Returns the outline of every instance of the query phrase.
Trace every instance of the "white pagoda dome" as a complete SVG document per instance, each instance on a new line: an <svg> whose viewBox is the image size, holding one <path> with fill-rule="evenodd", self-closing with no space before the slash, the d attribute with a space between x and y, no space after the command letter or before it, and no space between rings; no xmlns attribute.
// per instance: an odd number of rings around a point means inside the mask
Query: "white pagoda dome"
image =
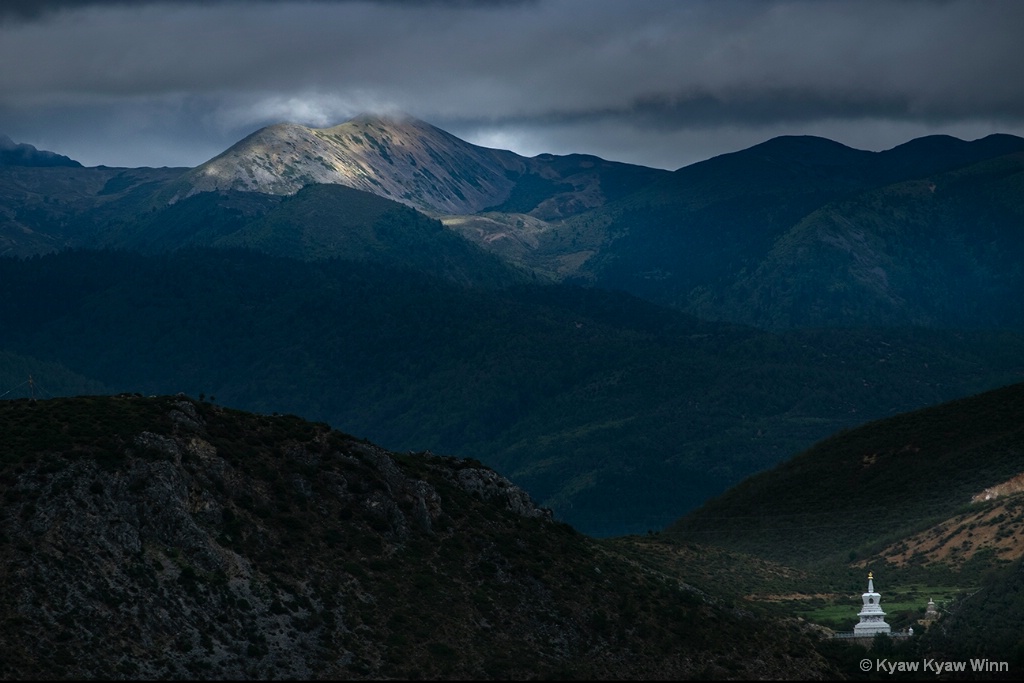
<svg viewBox="0 0 1024 683"><path fill-rule="evenodd" d="M858 614L860 621L854 628L855 635L859 636L872 637L879 633L891 634L891 626L884 621L885 614L880 605L880 594L874 591L873 576L869 571L868 578L868 590L862 595L863 605L862 609Z"/></svg>

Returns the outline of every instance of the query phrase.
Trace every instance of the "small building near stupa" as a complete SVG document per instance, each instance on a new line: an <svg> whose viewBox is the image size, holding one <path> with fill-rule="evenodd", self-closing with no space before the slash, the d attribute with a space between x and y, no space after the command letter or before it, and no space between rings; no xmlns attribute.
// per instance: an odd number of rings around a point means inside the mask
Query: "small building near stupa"
<svg viewBox="0 0 1024 683"><path fill-rule="evenodd" d="M867 592L862 594L863 605L861 610L858 614L860 621L854 628L855 637L866 637L870 638L880 633L891 634L891 626L884 621L885 614L880 605L880 594L875 592L873 584L873 574L869 571Z"/></svg>
<svg viewBox="0 0 1024 683"><path fill-rule="evenodd" d="M936 604L933 599L929 599L923 618L918 620L918 623L928 626L938 620L939 616Z"/></svg>

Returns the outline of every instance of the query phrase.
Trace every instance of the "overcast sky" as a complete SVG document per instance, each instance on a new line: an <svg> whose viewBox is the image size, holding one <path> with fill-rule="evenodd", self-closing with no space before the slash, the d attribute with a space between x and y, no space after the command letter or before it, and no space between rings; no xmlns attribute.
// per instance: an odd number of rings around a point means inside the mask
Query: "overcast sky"
<svg viewBox="0 0 1024 683"><path fill-rule="evenodd" d="M525 154L586 152L609 159L672 169L786 134L817 134L860 149L883 150L919 136L940 133L972 140L998 131L1024 136L1024 3L1019 0L509 0L496 2L385 0L174 0L3 0L0 4L0 134L98 166L195 166L266 124L287 121L325 128L367 111L402 111L475 143Z"/></svg>

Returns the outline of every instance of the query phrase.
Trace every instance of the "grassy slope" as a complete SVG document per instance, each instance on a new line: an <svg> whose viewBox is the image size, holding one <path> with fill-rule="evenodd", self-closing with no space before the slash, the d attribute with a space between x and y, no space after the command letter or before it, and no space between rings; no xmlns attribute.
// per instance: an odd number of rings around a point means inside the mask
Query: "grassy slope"
<svg viewBox="0 0 1024 683"><path fill-rule="evenodd" d="M1020 473L1024 442L1024 383L1014 385L877 422L836 434L781 465L748 480L678 521L668 530L678 538L690 538L796 565L850 561L866 550L907 535L949 517L969 504L972 496Z"/></svg>

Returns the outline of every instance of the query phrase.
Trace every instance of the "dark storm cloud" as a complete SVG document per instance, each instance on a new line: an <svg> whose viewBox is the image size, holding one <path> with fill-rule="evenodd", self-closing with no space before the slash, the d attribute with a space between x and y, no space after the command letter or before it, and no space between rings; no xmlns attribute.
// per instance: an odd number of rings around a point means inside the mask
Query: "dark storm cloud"
<svg viewBox="0 0 1024 683"><path fill-rule="evenodd" d="M66 140L98 154L93 163L196 164L259 126L285 119L316 126L332 125L365 110L402 110L478 142L529 152L586 152L668 168L785 133L810 133L878 149L935 131L964 136L998 131L1024 133L1024 97L1018 27L1024 24L1024 3L920 0L897 2L862 0L550 0L497 2L372 0L137 2L52 0L40 3L0 3L0 111L0 132L42 147L51 139L61 153L74 152ZM171 153L173 159L141 158L146 149Z"/></svg>
<svg viewBox="0 0 1024 683"><path fill-rule="evenodd" d="M229 4L275 3L285 4L295 0L4 0L0 6L0 21L27 21L36 20L59 11L72 9L82 9L91 6L103 6L157 4L191 4L196 5ZM339 2L374 2L380 4L407 5L443 5L460 7L481 6L493 6L532 3L538 0L309 0L322 3Z"/></svg>
<svg viewBox="0 0 1024 683"><path fill-rule="evenodd" d="M674 94L663 93L639 97L621 106L604 109L555 111L527 119L534 121L564 124L607 119L631 120L635 125L653 126L662 129L673 129L681 126L764 125L771 123L803 123L825 119L858 119L881 118L893 120L916 120L938 125L977 115L978 111L970 102L939 100L925 105L908 93L893 93L888 96L850 92L825 93L814 89L794 87L754 89L725 93L704 89L694 89ZM992 101L986 109L989 118L1011 122L1020 118L1021 110L1019 101Z"/></svg>
<svg viewBox="0 0 1024 683"><path fill-rule="evenodd" d="M90 2L86 0L10 0L0 4L0 21L17 21L36 20L46 15L63 9L80 7L91 4L114 4L107 3Z"/></svg>

